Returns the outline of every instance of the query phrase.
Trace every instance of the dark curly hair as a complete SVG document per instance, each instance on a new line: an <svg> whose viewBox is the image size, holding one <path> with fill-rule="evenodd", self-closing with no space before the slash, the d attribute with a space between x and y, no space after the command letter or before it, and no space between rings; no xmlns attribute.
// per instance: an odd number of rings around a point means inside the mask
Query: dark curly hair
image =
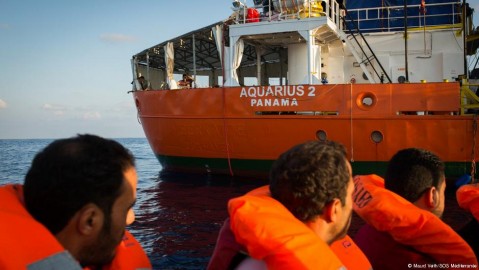
<svg viewBox="0 0 479 270"><path fill-rule="evenodd" d="M32 216L55 234L61 231L78 210L88 203L94 203L101 209L106 216L111 216L111 210L114 202L121 193L121 189L124 178L124 172L135 165L133 155L118 142L92 135L79 135L76 137L57 140L53 142L36 155L25 178L24 187L24 195L26 207ZM106 219L106 227L109 223L111 219Z"/></svg>
<svg viewBox="0 0 479 270"><path fill-rule="evenodd" d="M270 173L270 190L272 197L282 203L295 217L304 222L312 221L319 215L323 213L323 208L335 198L339 198L344 206L348 183L350 179L350 173L347 166L346 151L343 145L332 141L320 142L322 141L311 141L295 146L278 157L272 167Z"/></svg>
<svg viewBox="0 0 479 270"><path fill-rule="evenodd" d="M389 162L385 178L385 188L396 193L411 202L417 201L423 193L433 186L437 188L443 183L444 169L444 164L437 155L427 150L415 148L408 148L399 151L393 156Z"/></svg>

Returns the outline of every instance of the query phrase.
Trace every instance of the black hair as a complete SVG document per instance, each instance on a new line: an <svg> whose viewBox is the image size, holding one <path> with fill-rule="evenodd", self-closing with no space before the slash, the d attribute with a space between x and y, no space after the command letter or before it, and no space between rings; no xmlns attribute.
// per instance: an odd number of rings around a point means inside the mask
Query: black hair
<svg viewBox="0 0 479 270"><path fill-rule="evenodd" d="M106 217L110 217L113 203L122 192L121 188L124 180L124 172L128 169L135 166L133 155L118 142L93 135L86 134L71 138L57 140L53 142L36 155L25 178L24 187L24 196L26 208L33 217L49 229L51 233L55 234L61 231L78 210L88 203L94 203L103 211Z"/></svg>
<svg viewBox="0 0 479 270"><path fill-rule="evenodd" d="M295 217L304 222L312 221L319 215L323 213L323 208L335 198L339 198L342 204L345 204L348 183L351 175L347 165L346 155L346 151L343 145L332 141L311 141L295 146L281 155L274 163L270 172L270 190L272 197L282 203Z"/></svg>
<svg viewBox="0 0 479 270"><path fill-rule="evenodd" d="M438 188L444 179L444 164L437 155L427 150L416 148L409 148L398 151L389 162L385 178L385 188L392 191L413 203L419 199L429 188L433 187Z"/></svg>

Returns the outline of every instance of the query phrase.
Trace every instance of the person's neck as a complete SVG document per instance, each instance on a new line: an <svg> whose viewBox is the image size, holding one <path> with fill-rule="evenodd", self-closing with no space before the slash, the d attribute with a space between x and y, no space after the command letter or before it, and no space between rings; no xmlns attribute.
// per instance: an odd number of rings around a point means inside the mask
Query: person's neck
<svg viewBox="0 0 479 270"><path fill-rule="evenodd" d="M305 225L315 232L315 234L329 245L332 243L332 238L329 232L329 227L328 223L324 220L320 218L318 218L314 221L305 222Z"/></svg>

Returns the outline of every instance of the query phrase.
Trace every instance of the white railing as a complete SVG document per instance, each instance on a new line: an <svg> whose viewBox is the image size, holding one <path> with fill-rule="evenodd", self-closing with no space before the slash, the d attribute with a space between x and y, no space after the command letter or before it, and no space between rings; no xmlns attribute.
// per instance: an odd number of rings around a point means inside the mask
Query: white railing
<svg viewBox="0 0 479 270"><path fill-rule="evenodd" d="M254 0L255 4L254 7L247 7L246 0L233 0L233 9L236 13L236 23L251 23L263 21L294 20L321 17L326 16L339 27L342 29L341 16L341 11L339 3L335 0L270 0L265 4L266 1ZM254 12L252 9L256 10L258 18L251 16ZM263 9L261 13L257 10Z"/></svg>
<svg viewBox="0 0 479 270"><path fill-rule="evenodd" d="M347 10L348 12L361 30L370 32L377 31L402 31L404 28L404 6L387 6L385 7L381 7L354 9ZM455 24L460 23L461 7L459 2L450 2L446 3L442 3L426 4L426 10L425 14L421 14L419 4L415 5L408 5L407 8L408 12L407 16L408 20L408 27L414 28L413 27L436 26L441 25L450 27L454 27ZM374 23L379 23L379 26L374 27ZM432 14L431 10L436 10Z"/></svg>

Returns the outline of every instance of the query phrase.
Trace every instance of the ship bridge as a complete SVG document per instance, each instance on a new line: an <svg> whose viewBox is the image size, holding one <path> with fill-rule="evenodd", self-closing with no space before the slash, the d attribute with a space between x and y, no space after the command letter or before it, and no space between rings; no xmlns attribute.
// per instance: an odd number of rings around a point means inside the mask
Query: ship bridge
<svg viewBox="0 0 479 270"><path fill-rule="evenodd" d="M256 18L251 13L251 8L247 8L245 4L239 1L235 1L237 8L232 8L236 13L235 23L229 26L229 48L226 69L226 86L236 86L242 83L238 75L236 63L240 63L245 45L254 47L257 59L256 72L258 82L263 81L261 77L263 73L261 69L262 54L267 51L277 51L279 55L277 59L280 68L279 77L286 77L288 84L314 84L326 79L326 74L321 68L325 66L322 57L322 52L326 52L333 43L337 47L342 47L341 37L342 23L340 23L340 5L335 1L323 1L310 0L306 1L268 1L258 1L266 3L266 8L263 3L257 4L253 10L264 10L261 16ZM277 13L269 12L269 5L273 6ZM287 76L283 73L287 69Z"/></svg>
<svg viewBox="0 0 479 270"><path fill-rule="evenodd" d="M327 64L328 54L333 50L344 51L339 33L342 27L340 5L334 0L323 1L313 0L300 1L294 0L288 1L268 0L274 10L262 5L256 5L249 9L244 3L233 9L233 13L229 18L163 42L134 55L132 59L133 78L143 74L150 82L153 89L174 89L174 81L179 79L184 72L194 76L209 76L207 86L219 86L285 84L317 83L332 67L342 71L342 67ZM257 19L251 20L246 14L252 9L263 12ZM205 87L205 85L195 83L194 87ZM293 7L296 3L301 3L301 7Z"/></svg>

